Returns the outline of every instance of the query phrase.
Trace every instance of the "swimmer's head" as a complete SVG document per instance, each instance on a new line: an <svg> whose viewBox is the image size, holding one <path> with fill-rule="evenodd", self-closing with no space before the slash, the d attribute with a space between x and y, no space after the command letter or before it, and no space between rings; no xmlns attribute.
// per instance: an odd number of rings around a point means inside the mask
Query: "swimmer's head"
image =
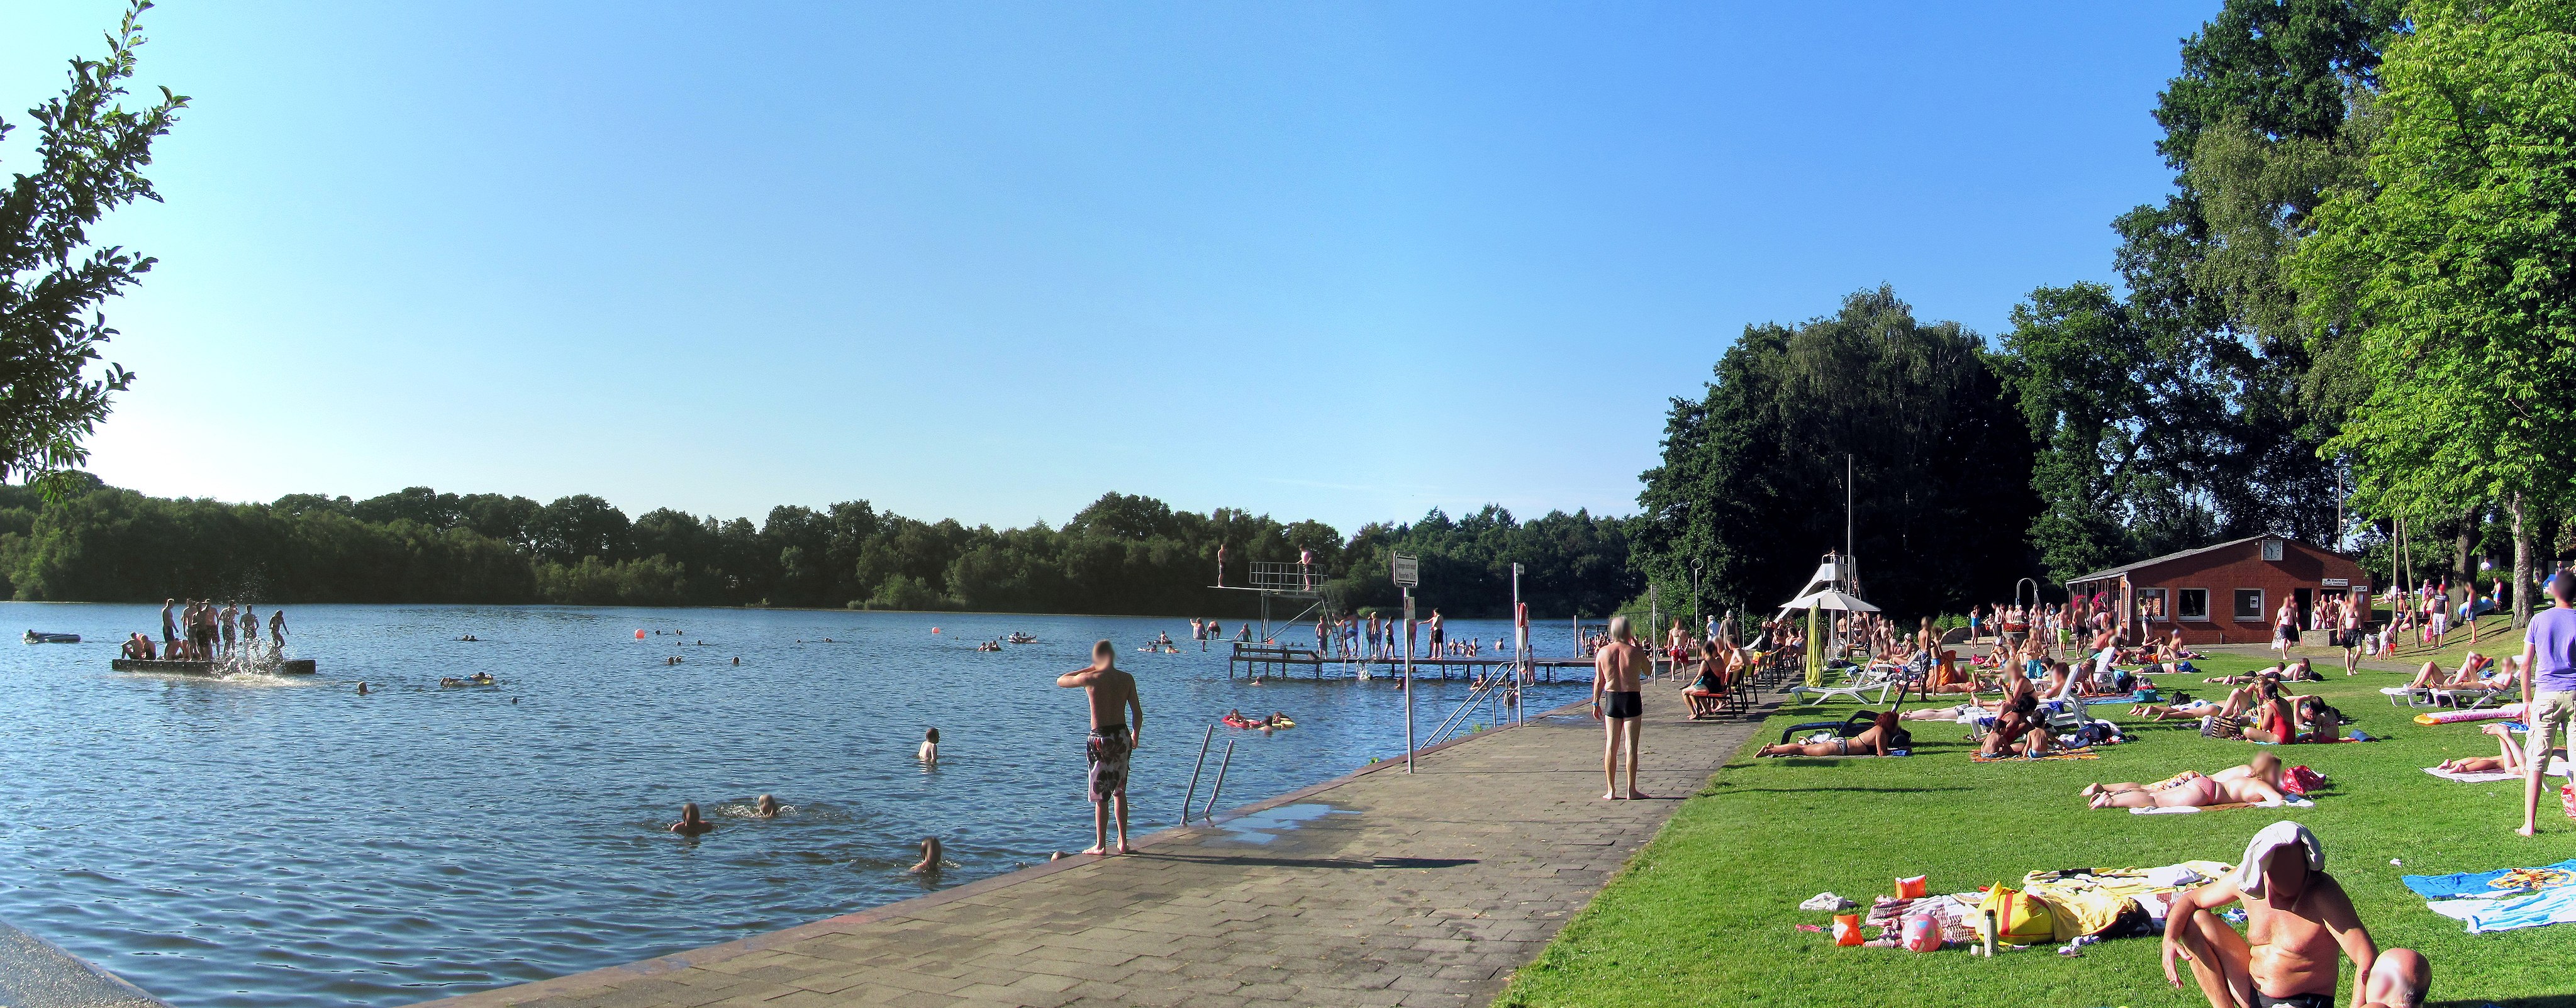
<svg viewBox="0 0 2576 1008"><path fill-rule="evenodd" d="M779 810L779 804L773 796L768 794L760 794L756 801L756 811L763 816L775 816Z"/></svg>
<svg viewBox="0 0 2576 1008"><path fill-rule="evenodd" d="M694 824L703 820L699 807L693 802L684 802L681 811L681 822L689 824Z"/></svg>
<svg viewBox="0 0 2576 1008"><path fill-rule="evenodd" d="M939 732L937 728L933 727L927 729L925 733L925 741L934 744L939 743Z"/></svg>

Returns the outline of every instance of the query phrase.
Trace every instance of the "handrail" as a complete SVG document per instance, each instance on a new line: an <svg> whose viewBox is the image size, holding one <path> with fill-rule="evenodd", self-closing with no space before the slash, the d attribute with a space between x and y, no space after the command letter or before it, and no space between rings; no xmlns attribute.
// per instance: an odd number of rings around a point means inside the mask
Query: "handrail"
<svg viewBox="0 0 2576 1008"><path fill-rule="evenodd" d="M1205 756L1212 741L1213 733L1216 723L1211 723L1207 728L1189 786L1184 799L1181 825L1186 826L1190 820L1190 807L1194 799L1196 786L1203 770Z"/></svg>
<svg viewBox="0 0 2576 1008"><path fill-rule="evenodd" d="M1230 739L1221 761L1219 773L1213 784L1210 798L1200 817L1203 822L1212 821L1212 810L1218 799L1234 747L1234 740Z"/></svg>

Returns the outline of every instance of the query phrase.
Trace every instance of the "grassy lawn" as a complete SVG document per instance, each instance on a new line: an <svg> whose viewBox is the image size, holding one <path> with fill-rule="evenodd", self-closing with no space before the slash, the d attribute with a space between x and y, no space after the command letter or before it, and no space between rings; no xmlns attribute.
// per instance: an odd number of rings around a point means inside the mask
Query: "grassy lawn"
<svg viewBox="0 0 2576 1008"><path fill-rule="evenodd" d="M2433 1004L2576 1007L2576 926L2564 925L2474 936L2426 909L2397 876L2547 864L2576 855L2576 827L2545 794L2540 837L2518 838L2520 784L2462 785L2420 772L2450 755L2493 755L2494 742L2474 725L2419 726L2375 691L2403 677L2367 671L2312 686L2383 743L2278 747L2287 763L2309 765L2332 779L2311 810L2254 809L2151 816L2088 809L2076 793L2087 781L2154 781L2183 768L2213 771L2246 760L2262 746L2202 739L2191 722L2131 726L2134 742L2106 749L2101 760L1971 764L1960 727L1916 721L1916 755L1901 759L1735 759L1715 778L1509 988L1497 1003L1510 1006L1669 1005L2182 1006L2204 1004L2197 992L2167 986L2153 938L2102 942L2069 959L2042 945L1983 961L1953 948L1930 954L1833 946L1828 935L1795 930L1797 923L1829 924L1829 915L1797 910L1796 903L1828 889L1865 904L1900 876L1929 874L1933 892L1963 892L2039 869L2162 865L2195 858L2234 863L2251 834L2278 818L2298 818L2323 839L2328 869L2344 883L2379 946L2417 948L2434 963ZM1756 738L1773 741L1789 722L1820 719L1791 707ZM2220 673L2256 668L2256 660L2226 656L2201 663ZM2125 724L2126 704L2093 709ZM2226 688L2185 685L2195 696Z"/></svg>

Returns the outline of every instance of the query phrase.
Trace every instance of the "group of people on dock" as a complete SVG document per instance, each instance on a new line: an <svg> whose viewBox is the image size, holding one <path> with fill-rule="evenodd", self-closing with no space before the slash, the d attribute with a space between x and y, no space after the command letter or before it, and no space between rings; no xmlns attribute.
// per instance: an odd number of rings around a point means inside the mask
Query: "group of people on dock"
<svg viewBox="0 0 2576 1008"><path fill-rule="evenodd" d="M261 622L252 603L227 603L219 608L210 600L191 599L182 606L178 599L166 599L161 611L161 638L158 648L150 637L142 633L132 633L122 647L122 656L129 659L203 662L257 657ZM266 624L270 639L267 656L273 658L282 654L286 625L283 609L272 610Z"/></svg>

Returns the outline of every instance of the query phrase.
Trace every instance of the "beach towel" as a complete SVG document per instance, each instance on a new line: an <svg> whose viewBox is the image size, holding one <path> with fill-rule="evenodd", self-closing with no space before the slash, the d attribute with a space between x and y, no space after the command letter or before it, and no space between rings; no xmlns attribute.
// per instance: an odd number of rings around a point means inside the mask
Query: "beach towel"
<svg viewBox="0 0 2576 1008"><path fill-rule="evenodd" d="M2202 812L2254 808L2301 808L2314 807L2316 803L2310 799L2294 796L2283 802L2227 803L2205 806L2144 807L2129 809L2132 814L2185 814Z"/></svg>
<svg viewBox="0 0 2576 1008"><path fill-rule="evenodd" d="M2476 873L2459 873L2444 875L2405 875L2400 879L2410 890L2429 899L2443 899L2474 896L2492 898L2545 889L2567 887L2576 880L2576 857L2541 867L2507 869Z"/></svg>
<svg viewBox="0 0 2576 1008"><path fill-rule="evenodd" d="M2051 753L2035 757L2007 754L1988 755L1980 753L1971 753L1972 762L2020 761L2027 760L2083 760L2098 759L2100 755L2089 749L2081 749Z"/></svg>
<svg viewBox="0 0 2576 1008"><path fill-rule="evenodd" d="M2499 899L2479 898L2428 900L2428 910L2465 922L2468 933L2474 934L2563 923L2576 922L2576 886L2563 886L2523 895Z"/></svg>

